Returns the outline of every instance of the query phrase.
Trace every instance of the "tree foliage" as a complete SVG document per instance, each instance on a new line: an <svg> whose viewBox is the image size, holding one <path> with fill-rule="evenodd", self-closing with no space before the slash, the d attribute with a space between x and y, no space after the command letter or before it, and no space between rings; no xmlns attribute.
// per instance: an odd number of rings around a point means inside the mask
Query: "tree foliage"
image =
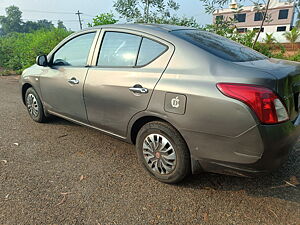
<svg viewBox="0 0 300 225"><path fill-rule="evenodd" d="M109 24L114 24L118 22L119 21L115 18L114 14L110 13L103 13L99 15L94 18L93 17L93 21L92 23L88 23L89 28L90 27Z"/></svg>
<svg viewBox="0 0 300 225"><path fill-rule="evenodd" d="M288 40L292 45L293 51L294 49L294 44L296 43L300 36L300 30L298 30L295 26L290 32L286 32L283 34L287 41Z"/></svg>
<svg viewBox="0 0 300 225"><path fill-rule="evenodd" d="M116 0L113 6L118 13L129 22L148 23L154 23L157 18L162 18L167 19L172 17L172 13L178 10L180 5L173 0Z"/></svg>
<svg viewBox="0 0 300 225"><path fill-rule="evenodd" d="M273 35L273 33L267 34L269 33L266 33L266 37L262 40L268 45L271 45L277 42L276 39Z"/></svg>
<svg viewBox="0 0 300 225"><path fill-rule="evenodd" d="M36 22L32 21L28 21L22 24L22 27L20 32L29 33L38 30L42 29L46 29L50 30L50 29L54 28L54 26L52 22L44 19L45 20L39 20Z"/></svg>
<svg viewBox="0 0 300 225"><path fill-rule="evenodd" d="M32 33L11 33L7 35L0 38L0 67L3 67L7 69L18 70L24 69L34 64L36 56L43 54L48 54L59 42L70 34L70 32L64 29L54 28L50 30L39 30Z"/></svg>
<svg viewBox="0 0 300 225"><path fill-rule="evenodd" d="M7 16L0 16L1 34L7 34L11 32L20 32L22 29L22 13L17 6L11 6L5 9L6 13Z"/></svg>
<svg viewBox="0 0 300 225"><path fill-rule="evenodd" d="M18 7L14 6L10 6L6 8L6 16L0 16L0 24L1 26L0 31L0 35L5 35L13 32L26 33L27 33L42 29L46 29L50 30L54 28L54 26L52 22L45 19L39 20L35 22L36 21L30 21L24 22L22 19L22 13ZM66 29L65 25L64 27L62 20L58 22L58 27L61 28Z"/></svg>
<svg viewBox="0 0 300 225"><path fill-rule="evenodd" d="M66 26L63 24L63 21L59 20L58 19L57 28L67 30Z"/></svg>

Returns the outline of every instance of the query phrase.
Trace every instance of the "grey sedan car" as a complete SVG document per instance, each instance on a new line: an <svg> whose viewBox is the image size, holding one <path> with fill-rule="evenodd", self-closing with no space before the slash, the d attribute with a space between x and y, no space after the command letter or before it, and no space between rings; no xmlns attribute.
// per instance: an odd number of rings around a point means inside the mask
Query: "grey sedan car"
<svg viewBox="0 0 300 225"><path fill-rule="evenodd" d="M251 49L215 34L190 28L166 25L155 25L128 24L124 25L109 25L90 28L73 34L64 40L47 55L38 56L36 64L24 71L21 80L21 88L22 98L32 119L37 122L44 122L50 114L96 129L125 141L135 144L139 160L145 169L154 177L162 182L171 183L179 182L189 174L204 171L244 176L251 176L271 171L281 165L287 157L289 149L294 145L299 134L300 82L300 67L299 63L267 58L263 55Z"/></svg>

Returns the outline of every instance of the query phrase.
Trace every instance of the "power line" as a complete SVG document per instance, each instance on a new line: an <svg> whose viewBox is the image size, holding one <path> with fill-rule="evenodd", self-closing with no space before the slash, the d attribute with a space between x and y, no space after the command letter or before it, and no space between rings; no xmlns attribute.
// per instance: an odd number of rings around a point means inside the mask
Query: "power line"
<svg viewBox="0 0 300 225"><path fill-rule="evenodd" d="M70 14L74 15L74 12L59 12L49 11L35 10L22 9L22 11L27 12L40 13L44 13L59 14L69 14L72 15Z"/></svg>
<svg viewBox="0 0 300 225"><path fill-rule="evenodd" d="M95 16L84 13L81 13L84 15L90 17L95 17Z"/></svg>
<svg viewBox="0 0 300 225"><path fill-rule="evenodd" d="M62 21L63 22L78 22L78 20L56 20L50 19L46 19L44 20L49 20L51 23L51 21L54 22ZM45 19L21 19L24 21L36 21L43 20ZM84 21L83 19L82 21Z"/></svg>
<svg viewBox="0 0 300 225"><path fill-rule="evenodd" d="M39 13L43 13L58 14L64 14L73 15L78 13L70 12L60 12L50 11L34 10L24 9L21 11L28 12ZM90 17L96 17L94 16L89 14L83 13L80 14Z"/></svg>

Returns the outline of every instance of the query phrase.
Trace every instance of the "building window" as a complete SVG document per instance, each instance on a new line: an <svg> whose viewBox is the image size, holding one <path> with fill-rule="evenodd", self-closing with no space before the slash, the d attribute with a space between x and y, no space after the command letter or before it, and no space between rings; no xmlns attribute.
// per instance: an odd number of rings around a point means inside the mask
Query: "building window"
<svg viewBox="0 0 300 225"><path fill-rule="evenodd" d="M253 28L253 32L254 31L258 32L260 28ZM264 28L262 26L261 31L262 32L264 32Z"/></svg>
<svg viewBox="0 0 300 225"><path fill-rule="evenodd" d="M290 10L286 9L283 9L285 10L280 10L279 13L278 19L287 19L288 17L288 11Z"/></svg>
<svg viewBox="0 0 300 225"><path fill-rule="evenodd" d="M263 19L263 17L265 13L261 12L256 12L254 16L254 21L262 21Z"/></svg>
<svg viewBox="0 0 300 225"><path fill-rule="evenodd" d="M243 14L236 14L234 15L234 19L239 22L245 22L246 18L246 14L245 13Z"/></svg>
<svg viewBox="0 0 300 225"><path fill-rule="evenodd" d="M237 28L237 32L239 33L243 33L247 32L247 28Z"/></svg>
<svg viewBox="0 0 300 225"><path fill-rule="evenodd" d="M217 16L216 17L216 21L220 21L223 20L224 16L223 15L219 15Z"/></svg>
<svg viewBox="0 0 300 225"><path fill-rule="evenodd" d="M279 32L286 31L286 26L280 26L278 27L277 28L278 33Z"/></svg>

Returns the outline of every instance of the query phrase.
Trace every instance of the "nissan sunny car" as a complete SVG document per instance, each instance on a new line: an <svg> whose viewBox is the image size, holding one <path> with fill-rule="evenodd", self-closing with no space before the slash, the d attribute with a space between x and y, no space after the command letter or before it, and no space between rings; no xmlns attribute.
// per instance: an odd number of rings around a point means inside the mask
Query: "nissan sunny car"
<svg viewBox="0 0 300 225"><path fill-rule="evenodd" d="M185 27L161 25L124 24L126 25L109 25L90 28L73 34L64 40L47 55L38 56L36 64L24 71L20 80L22 98L32 119L37 122L45 122L51 114L101 131L136 145L137 154L142 166L154 177L162 182L171 183L179 182L192 172L205 171L244 176L252 176L268 172L277 168L285 161L299 134L299 117L300 67L299 63L269 58L249 48L220 36L207 32Z"/></svg>

